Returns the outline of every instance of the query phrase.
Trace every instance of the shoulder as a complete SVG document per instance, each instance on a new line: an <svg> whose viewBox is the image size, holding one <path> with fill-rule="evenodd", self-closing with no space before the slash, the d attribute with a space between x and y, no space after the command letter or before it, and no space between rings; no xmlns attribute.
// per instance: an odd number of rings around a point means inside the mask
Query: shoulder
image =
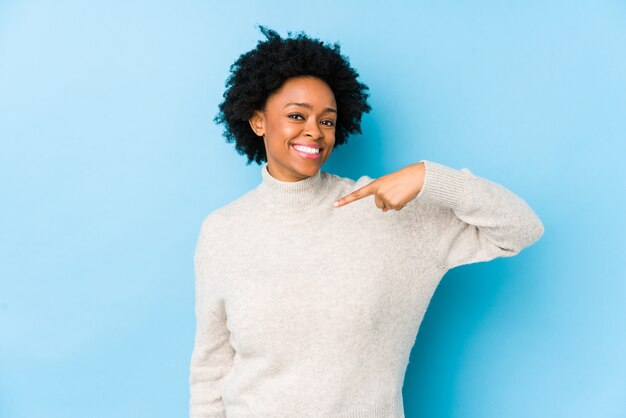
<svg viewBox="0 0 626 418"><path fill-rule="evenodd" d="M200 227L200 231L201 239L203 236L210 237L214 237L232 230L239 223L253 211L257 204L257 190L256 188L249 191L235 200L214 209L205 215L202 219Z"/></svg>

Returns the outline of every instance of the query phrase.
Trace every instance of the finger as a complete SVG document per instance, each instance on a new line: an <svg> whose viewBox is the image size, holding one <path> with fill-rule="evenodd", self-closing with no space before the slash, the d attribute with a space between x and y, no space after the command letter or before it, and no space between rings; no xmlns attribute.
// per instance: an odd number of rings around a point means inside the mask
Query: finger
<svg viewBox="0 0 626 418"><path fill-rule="evenodd" d="M365 186L352 192L352 193L341 198L334 203L333 206L340 207L357 200L361 199L374 193L375 188L374 183L376 181L372 181L372 182Z"/></svg>
<svg viewBox="0 0 626 418"><path fill-rule="evenodd" d="M375 195L375 202L376 206L380 209L384 209L386 206L383 200L377 195Z"/></svg>

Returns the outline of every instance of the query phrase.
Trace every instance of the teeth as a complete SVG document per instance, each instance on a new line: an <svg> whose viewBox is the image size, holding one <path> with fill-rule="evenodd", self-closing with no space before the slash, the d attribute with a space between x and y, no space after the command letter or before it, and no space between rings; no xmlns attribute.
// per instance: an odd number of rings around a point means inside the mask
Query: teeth
<svg viewBox="0 0 626 418"><path fill-rule="evenodd" d="M311 154L315 154L319 153L319 149L315 148L306 147L306 146L295 145L294 148L301 151Z"/></svg>

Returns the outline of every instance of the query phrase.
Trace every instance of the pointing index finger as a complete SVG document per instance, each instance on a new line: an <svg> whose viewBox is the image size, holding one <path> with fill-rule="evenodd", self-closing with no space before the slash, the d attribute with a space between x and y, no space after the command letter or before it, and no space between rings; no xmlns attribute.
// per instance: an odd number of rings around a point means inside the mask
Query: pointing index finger
<svg viewBox="0 0 626 418"><path fill-rule="evenodd" d="M339 199L335 202L333 204L334 207L340 207L357 200L361 199L374 193L374 185L373 187L374 180L367 185L362 187Z"/></svg>

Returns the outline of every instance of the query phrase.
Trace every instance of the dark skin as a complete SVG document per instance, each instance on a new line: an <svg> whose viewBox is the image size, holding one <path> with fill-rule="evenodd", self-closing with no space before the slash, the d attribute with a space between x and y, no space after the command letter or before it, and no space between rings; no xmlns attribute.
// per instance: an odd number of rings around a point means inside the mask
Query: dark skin
<svg viewBox="0 0 626 418"><path fill-rule="evenodd" d="M406 166L399 170L378 178L366 185L341 198L333 204L336 207L340 207L373 194L376 206L384 212L392 209L397 211L402 209L406 204L415 198L423 186L425 174L425 166L423 162L419 162Z"/></svg>
<svg viewBox="0 0 626 418"><path fill-rule="evenodd" d="M288 79L279 90L268 98L264 109L255 111L249 122L254 132L264 140L268 164L268 170L273 177L283 181L299 181L316 174L326 160L330 157L335 141L335 127L337 119L337 108L333 92L325 82L315 77L303 76ZM423 187L425 172L424 162L418 162L381 177L339 199L333 206L340 207L373 194L376 206L384 212L391 209L400 210L409 202L414 199ZM320 147L319 157L315 159L304 158L296 152L293 146L295 143L314 144Z"/></svg>
<svg viewBox="0 0 626 418"><path fill-rule="evenodd" d="M337 107L333 92L325 82L316 77L291 77L273 94L267 99L264 109L255 111L249 122L253 131L264 139L268 165L268 170L272 176L280 180L291 182L299 181L316 174L324 163L331 155L335 141L335 126L337 118ZM315 145L322 148L317 159L304 158L292 147L297 143Z"/></svg>

